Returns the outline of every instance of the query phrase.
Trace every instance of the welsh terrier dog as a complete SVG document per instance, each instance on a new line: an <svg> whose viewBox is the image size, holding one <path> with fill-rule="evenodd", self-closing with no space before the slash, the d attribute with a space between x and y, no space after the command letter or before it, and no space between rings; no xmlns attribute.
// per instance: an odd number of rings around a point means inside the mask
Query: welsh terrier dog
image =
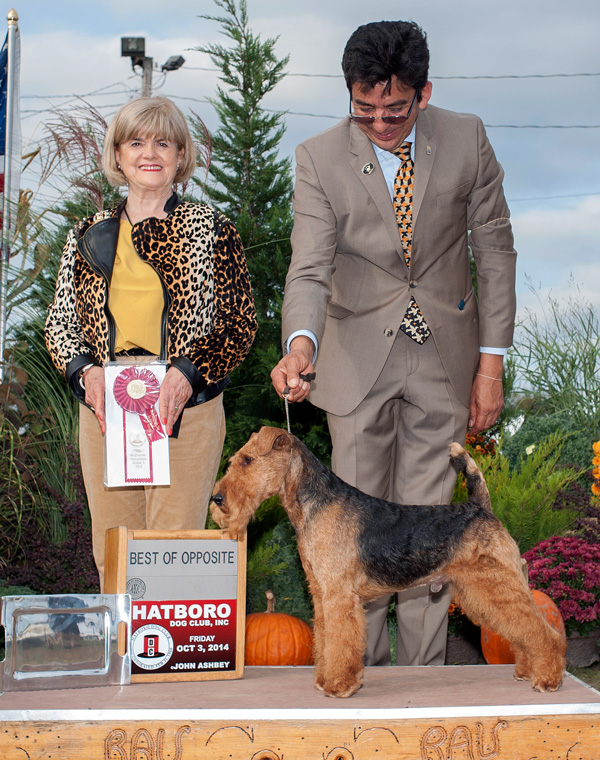
<svg viewBox="0 0 600 760"><path fill-rule="evenodd" d="M454 598L472 621L496 631L510 643L515 655L514 678L530 680L537 691L553 691L561 687L565 666L565 640L548 625L537 610L523 574L518 546L491 510L488 488L476 463L457 442L450 445L450 455L456 467L466 475L468 502L441 506L411 506L394 504L369 496L344 482L323 465L296 437L279 428L263 427L231 458L225 475L215 484L210 512L219 526L229 534L243 534L256 509L267 497L277 494L295 530L299 552L314 603L314 638L315 686L329 696L349 697L361 687L366 637L364 605L377 597L420 584L453 583Z"/></svg>

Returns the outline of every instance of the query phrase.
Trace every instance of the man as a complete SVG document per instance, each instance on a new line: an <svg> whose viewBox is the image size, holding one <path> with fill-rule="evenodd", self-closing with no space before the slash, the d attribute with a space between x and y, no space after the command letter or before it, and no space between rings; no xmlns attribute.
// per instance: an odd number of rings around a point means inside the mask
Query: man
<svg viewBox="0 0 600 760"><path fill-rule="evenodd" d="M332 128L298 146L294 204L293 255L286 282L283 316L284 356L272 372L273 385L280 395L288 385L290 401L302 401L310 393L311 402L326 410L333 444L332 468L342 479L374 496L405 504L442 504L450 502L456 477L448 455L448 443L464 440L467 426L473 435L493 425L503 407L502 359L512 341L515 309L515 266L516 254L502 184L503 174L478 117L443 110L429 105L433 85L428 80L429 54L425 35L415 23L398 21L372 23L358 28L347 43L341 63L350 95L351 115ZM420 586L397 595L398 665L444 664L450 590ZM370 604L366 665L390 664L386 619L389 597ZM477 265L478 295L473 291L468 254L469 247ZM309 377L316 365L317 374L312 383L299 376Z"/></svg>

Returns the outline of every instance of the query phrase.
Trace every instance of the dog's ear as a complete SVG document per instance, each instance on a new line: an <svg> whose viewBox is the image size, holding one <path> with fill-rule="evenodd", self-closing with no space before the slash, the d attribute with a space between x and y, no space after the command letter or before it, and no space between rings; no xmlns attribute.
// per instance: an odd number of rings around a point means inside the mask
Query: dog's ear
<svg viewBox="0 0 600 760"><path fill-rule="evenodd" d="M283 451L281 450L289 451L291 448L291 441L288 434L282 431L275 439L273 442L272 449L276 451Z"/></svg>
<svg viewBox="0 0 600 760"><path fill-rule="evenodd" d="M291 449L291 440L288 434L280 428L268 427L262 427L258 434L258 453L263 456L268 454L272 451L282 451Z"/></svg>

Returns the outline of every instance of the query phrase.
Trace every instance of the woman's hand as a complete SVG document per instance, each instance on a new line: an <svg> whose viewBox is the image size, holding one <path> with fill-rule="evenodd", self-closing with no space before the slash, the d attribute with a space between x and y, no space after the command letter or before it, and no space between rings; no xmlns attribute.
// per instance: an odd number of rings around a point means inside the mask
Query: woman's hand
<svg viewBox="0 0 600 760"><path fill-rule="evenodd" d="M192 386L182 372L175 367L170 367L166 374L161 386L159 398L159 416L162 423L166 427L168 435L172 434L173 426L192 394Z"/></svg>
<svg viewBox="0 0 600 760"><path fill-rule="evenodd" d="M105 412L105 387L104 372L103 368L94 365L85 371L81 377L85 391L85 403L93 409L101 429L102 434L106 433Z"/></svg>

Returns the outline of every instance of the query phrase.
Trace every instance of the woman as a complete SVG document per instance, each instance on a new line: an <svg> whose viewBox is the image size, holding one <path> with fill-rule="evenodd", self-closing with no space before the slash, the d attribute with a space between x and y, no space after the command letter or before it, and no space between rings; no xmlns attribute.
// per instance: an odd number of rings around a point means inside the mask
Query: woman
<svg viewBox="0 0 600 760"><path fill-rule="evenodd" d="M115 208L100 212L78 224L69 234L62 256L55 296L46 321L46 343L56 368L64 374L80 404L79 440L82 469L91 514L94 557L103 587L105 530L121 524L131 529L202 529L219 464L225 433L222 392L228 383L228 374L239 365L249 350L256 330L256 318L248 272L240 239L230 220L205 205L183 201L173 192L173 184L190 180L196 165L196 151L182 112L166 98L138 98L119 109L106 133L102 166L111 185L128 185L127 198ZM159 415L169 435L171 486L106 488L103 483L103 436L105 429L103 365L118 356L158 356L169 364L159 395Z"/></svg>

